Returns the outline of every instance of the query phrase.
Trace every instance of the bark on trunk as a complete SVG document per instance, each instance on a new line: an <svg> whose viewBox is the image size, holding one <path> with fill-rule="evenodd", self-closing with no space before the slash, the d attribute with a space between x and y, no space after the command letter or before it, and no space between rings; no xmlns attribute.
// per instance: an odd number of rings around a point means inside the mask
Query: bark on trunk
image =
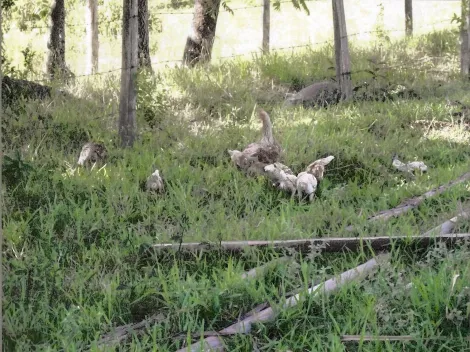
<svg viewBox="0 0 470 352"><path fill-rule="evenodd" d="M149 44L149 21L148 4L148 0L138 0L138 32L139 36L138 45L138 52L139 68L146 68L152 70L151 63Z"/></svg>
<svg viewBox="0 0 470 352"><path fill-rule="evenodd" d="M67 72L65 62L65 13L64 0L55 0L52 7L51 16L51 28L49 40L47 46L49 50L47 65L47 72L52 80L59 75L62 75Z"/></svg>
<svg viewBox="0 0 470 352"><path fill-rule="evenodd" d="M98 70L99 41L98 38L98 0L88 0L87 3L86 19L87 27L88 56L87 65L88 63L88 74L95 74Z"/></svg>
<svg viewBox="0 0 470 352"><path fill-rule="evenodd" d="M191 67L192 67L199 63L205 63L210 62L212 49L215 36L217 22L220 6L220 0L195 0L194 13L189 36L188 35L183 57L183 63Z"/></svg>

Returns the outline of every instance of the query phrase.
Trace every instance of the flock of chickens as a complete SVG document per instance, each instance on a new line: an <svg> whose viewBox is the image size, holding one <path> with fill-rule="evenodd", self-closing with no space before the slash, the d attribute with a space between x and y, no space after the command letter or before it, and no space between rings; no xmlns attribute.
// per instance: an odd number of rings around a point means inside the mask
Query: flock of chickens
<svg viewBox="0 0 470 352"><path fill-rule="evenodd" d="M260 141L248 145L243 151L233 150L228 150L232 161L236 166L250 176L254 176L261 175L266 177L271 181L273 186L283 191L290 192L292 199L297 194L300 202L306 196L312 203L319 182L323 179L325 168L334 158L334 156L329 156L315 161L308 165L305 171L295 175L289 167L279 162L282 154L282 149L280 145L274 138L270 116L263 110L259 110L259 117L262 123L262 137Z"/></svg>
<svg viewBox="0 0 470 352"><path fill-rule="evenodd" d="M334 155L316 160L309 164L305 170L295 175L290 168L280 162L283 150L279 143L274 139L271 119L267 112L260 108L259 117L262 123L262 137L260 141L249 144L243 151L233 150L227 150L234 165L249 176L263 176L269 179L273 187L291 194L291 199L297 195L300 201L306 197L311 203L315 197L315 193L319 183L324 177L325 167L334 159ZM77 164L84 167L104 162L107 158L107 151L104 145L99 143L87 142L82 149ZM427 166L422 162L418 161L407 163L400 162L395 154L392 160L392 165L398 170L411 175L417 170L427 172ZM165 185L158 169L147 178L146 185L147 191L162 193L165 189Z"/></svg>

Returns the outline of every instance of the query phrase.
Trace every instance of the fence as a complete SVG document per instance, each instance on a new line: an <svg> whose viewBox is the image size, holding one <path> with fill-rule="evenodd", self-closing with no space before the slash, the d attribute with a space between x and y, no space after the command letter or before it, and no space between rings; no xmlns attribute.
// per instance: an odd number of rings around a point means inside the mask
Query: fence
<svg viewBox="0 0 470 352"><path fill-rule="evenodd" d="M334 43L333 32L333 15L330 1L321 1L307 0L310 11L310 15L293 7L291 0L282 0L281 11L270 10L269 51L274 52L282 52ZM267 4L263 3L258 5L238 6L220 11L215 41L213 49L213 62L262 53L263 33L266 38L263 22L263 8ZM358 42L370 40L379 35L394 38L403 37L411 28L406 28L405 7L403 1L389 0L378 4L375 0L357 3L345 2L347 37ZM88 58L85 37L87 22L66 19L66 62L78 79L99 75L115 74L122 70L121 52L122 40L119 34L107 41L100 40L98 71L92 75L85 73L87 66L82 64ZM189 25L193 15L193 10L176 11L153 11L152 15L161 20L161 32L155 30L150 33L150 42L159 45L151 51L151 63L154 68L181 63ZM413 10L416 14L412 20L414 33L417 34L457 25L451 23L452 16L460 13L460 0L427 1L423 0L413 2ZM11 50L26 38L34 51L45 52L48 26L38 26L26 24L27 32L13 27L5 34L6 48ZM99 17L100 25L112 23L121 27L122 19L105 19ZM43 81L42 77L30 77L35 81ZM21 58L20 50L16 50L17 60ZM124 65L126 71L136 67ZM247 28L247 23L254 24Z"/></svg>
<svg viewBox="0 0 470 352"><path fill-rule="evenodd" d="M281 1L281 11L270 10L270 51L284 51L297 48L333 43L333 25L331 5L330 1L307 1L311 14L294 9L290 1ZM251 6L238 6L232 8L233 14L221 8L213 51L213 61L226 60L234 57L249 56L254 53L261 53L263 30L263 4ZM404 6L397 1L385 1L382 9L377 2L366 1L356 6L348 2L345 3L346 22L349 35L359 42L373 39L375 34L384 32L392 38L402 37L406 34ZM151 13L161 21L161 33L155 30L150 34L152 65L158 67L181 62L184 46L193 12L189 9L177 12L165 11ZM460 1L426 1L414 1L414 14L426 13L426 15L415 15L413 21L414 33L418 34L450 26L453 13L460 14ZM66 36L67 64L78 77L85 74L87 69L86 60L87 47L85 38L86 26L85 20L81 21L66 21ZM21 50L24 50L24 43L31 43L32 50L38 53L46 52L48 26L29 26L26 22L27 32L22 31L18 28L12 27L5 35L5 46L13 55L14 61L22 61ZM103 72L121 69L121 39L119 34L113 38L100 36L100 45L98 71ZM114 21L113 25L121 26L122 19L108 20L100 16L100 26ZM381 25L380 31L375 29Z"/></svg>

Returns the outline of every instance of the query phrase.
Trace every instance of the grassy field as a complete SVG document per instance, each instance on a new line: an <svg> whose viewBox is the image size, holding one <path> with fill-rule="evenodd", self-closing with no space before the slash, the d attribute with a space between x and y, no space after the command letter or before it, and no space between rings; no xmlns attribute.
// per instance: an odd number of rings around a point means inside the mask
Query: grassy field
<svg viewBox="0 0 470 352"><path fill-rule="evenodd" d="M408 86L422 98L350 102L323 109L282 108L284 91L332 75L333 50L329 45L306 48L291 54L277 53L267 56L223 61L202 69L170 68L139 77L138 120L139 140L132 150L119 149L116 128L119 92L119 72L79 80L67 88L77 99L56 98L46 101L19 102L6 109L3 124L6 159L3 164L4 290L4 347L6 351L173 351L200 338L203 331L213 331L226 327L260 304L273 304L278 314L274 322L255 325L251 334L225 338L228 351L469 351L470 319L469 263L470 249L466 243L451 249L440 244L423 251L406 245L392 249L390 262L361 282L348 284L330 297L303 297L302 303L289 311L277 305L287 293L308 287L367 261L374 253L321 254L315 249L306 254L294 251L252 250L230 255L218 250L208 253L156 253L151 246L162 242L331 237L420 234L453 217L469 199L470 184L466 181L393 220L369 224L367 217L460 176L470 168L469 132L464 121L460 124L445 105L445 97L470 103L469 83L459 79L458 35L448 29L390 43L381 37L367 46L351 42L354 84L370 78L370 56L387 62L379 82ZM240 149L259 137L259 125L253 113L257 105L267 110L273 119L275 135L285 149L284 162L297 172L319 157L334 155L314 204L298 203L275 190L263 178L247 178L231 164L227 149ZM120 343L117 347L98 348L97 341L115 326L139 322L155 314L157 321L141 334ZM104 169L78 170L75 166L82 144L89 140L104 141L111 155ZM394 152L403 160L423 160L429 167L428 173L409 180L390 166ZM342 343L342 335L413 335L415 341ZM147 195L142 186L154 167L160 168L168 191L162 196ZM250 280L240 279L243 272L284 255L292 257L288 263L271 266L266 274ZM444 128L417 127L417 120L446 122ZM456 233L470 232L468 221L457 224ZM111 68L118 56L106 57ZM347 225L354 225L355 231L345 231ZM218 45L216 55L226 55Z"/></svg>

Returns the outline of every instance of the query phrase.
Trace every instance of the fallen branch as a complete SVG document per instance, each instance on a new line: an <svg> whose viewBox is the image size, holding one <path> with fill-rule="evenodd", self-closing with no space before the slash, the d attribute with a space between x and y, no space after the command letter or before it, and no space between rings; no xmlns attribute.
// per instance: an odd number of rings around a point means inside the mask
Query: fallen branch
<svg viewBox="0 0 470 352"><path fill-rule="evenodd" d="M374 335L341 335L341 342L359 342L363 341L365 342L388 341L418 341L441 340L446 340L451 339L451 337L445 336L437 336L422 338L409 335L394 336L386 335L372 336ZM469 336L464 340L470 341Z"/></svg>
<svg viewBox="0 0 470 352"><path fill-rule="evenodd" d="M161 322L165 320L165 316L161 314L156 314L138 323L132 324L132 323L117 327L111 332L105 335L99 340L98 340L96 345L104 347L115 345L128 338L134 334L138 335L142 333L146 328L153 324Z"/></svg>
<svg viewBox="0 0 470 352"><path fill-rule="evenodd" d="M442 193L448 189L465 181L470 179L470 172L467 172L455 180L452 181L445 185L442 185L431 190L419 196L414 197L406 200L396 207L391 209L385 210L380 212L376 215L368 218L367 221L371 222L379 220L386 220L392 217L395 217L412 209L415 208L425 200L431 197ZM349 231L354 229L354 225L351 225L345 228Z"/></svg>
<svg viewBox="0 0 470 352"><path fill-rule="evenodd" d="M454 230L456 223L457 223L463 219L468 219L470 216L470 209L465 209L467 210L464 210L456 216L450 219L430 230L422 234L423 237L427 236L438 235L444 235L449 234Z"/></svg>
<svg viewBox="0 0 470 352"><path fill-rule="evenodd" d="M266 263L258 267L252 269L242 274L241 277L243 279L249 279L254 278L257 276L263 275L267 270L277 264L286 262L292 260L291 258L287 257L283 257L276 259Z"/></svg>
<svg viewBox="0 0 470 352"><path fill-rule="evenodd" d="M342 342L347 342L374 341L412 341L416 340L416 338L410 335L398 336L383 336L361 335L344 335L340 338Z"/></svg>
<svg viewBox="0 0 470 352"><path fill-rule="evenodd" d="M325 252L333 252L352 251L356 252L368 247L374 250L386 250L391 248L393 244L409 243L413 242L423 247L427 247L437 241L444 242L452 244L463 239L470 239L470 233L454 234L448 234L444 233L434 236L432 232L417 236L392 236L338 238L339 237L290 240L256 241L223 241L218 243L217 249L221 249L233 252L240 252L249 247L256 247L261 248L265 247L280 248L293 248L302 251L308 251L313 246L318 246L319 250ZM216 247L207 243L190 243L174 244L170 243L156 244L151 247L156 250L186 250L190 251L211 250Z"/></svg>
<svg viewBox="0 0 470 352"><path fill-rule="evenodd" d="M337 278L333 278L310 288L307 293L315 296L321 293L328 294L334 291L350 281L358 280L364 277L379 265L379 263L389 259L389 254L382 254L355 268L349 270L343 273ZM221 335L229 335L250 333L253 322L254 323L266 322L272 320L276 314L273 308L269 307L242 320L218 332ZM212 336L179 350L176 352L193 351L224 351L223 343L219 336ZM297 305L300 299L300 293L282 302L282 308L289 308Z"/></svg>
<svg viewBox="0 0 470 352"><path fill-rule="evenodd" d="M148 327L153 324L161 322L165 320L165 316L161 314L156 314L138 323L132 324L128 324L114 328L113 331L105 335L97 342L97 346L107 346L119 344L122 341L127 339L134 334L140 334ZM248 271L241 275L241 279L251 279L264 274L267 270L277 264L286 262L292 259L288 257L280 257ZM207 332L210 337L215 332Z"/></svg>

